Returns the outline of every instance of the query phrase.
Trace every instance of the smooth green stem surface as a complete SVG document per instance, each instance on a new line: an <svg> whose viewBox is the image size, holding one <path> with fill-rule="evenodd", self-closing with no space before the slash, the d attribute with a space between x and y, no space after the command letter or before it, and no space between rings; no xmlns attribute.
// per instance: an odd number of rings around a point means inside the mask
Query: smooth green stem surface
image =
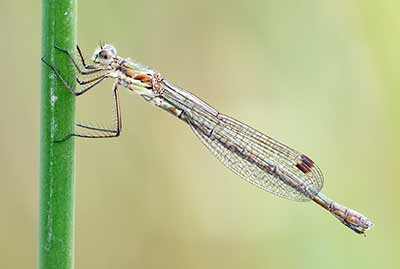
<svg viewBox="0 0 400 269"><path fill-rule="evenodd" d="M74 208L75 204L74 183L74 139L58 143L53 141L74 131L75 97L65 88L49 67L41 62L41 121L39 203L39 234L38 257L38 269L70 269L74 267ZM48 62L56 67L67 81L73 86L75 82L73 67L65 54L55 49L55 45L74 51L76 42L76 0L42 0L42 57Z"/></svg>

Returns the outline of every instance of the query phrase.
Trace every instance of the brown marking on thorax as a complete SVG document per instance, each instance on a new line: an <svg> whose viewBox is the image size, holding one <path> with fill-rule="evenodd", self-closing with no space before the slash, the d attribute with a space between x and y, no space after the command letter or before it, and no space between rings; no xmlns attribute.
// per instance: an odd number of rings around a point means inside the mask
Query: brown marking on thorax
<svg viewBox="0 0 400 269"><path fill-rule="evenodd" d="M146 74L141 73L128 68L122 67L121 67L120 71L128 77L132 78L141 82L149 85L150 87L151 85L151 76Z"/></svg>
<svg viewBox="0 0 400 269"><path fill-rule="evenodd" d="M177 115L177 109L175 107L171 107L168 109L173 115Z"/></svg>

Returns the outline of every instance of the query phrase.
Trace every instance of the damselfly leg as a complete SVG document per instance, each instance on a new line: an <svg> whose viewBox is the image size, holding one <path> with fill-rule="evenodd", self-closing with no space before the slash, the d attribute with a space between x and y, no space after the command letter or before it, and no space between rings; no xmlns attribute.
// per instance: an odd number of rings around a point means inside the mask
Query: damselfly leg
<svg viewBox="0 0 400 269"><path fill-rule="evenodd" d="M76 48L82 65L85 68L90 70L81 70L72 53L65 49L57 46L55 46L56 49L66 54L74 65L79 73L83 75L92 74L100 71L105 69L92 65L90 65L86 64L86 63L81 50L77 44Z"/></svg>
<svg viewBox="0 0 400 269"><path fill-rule="evenodd" d="M115 114L114 118L115 122L115 128L111 129L83 124L78 122L76 126L81 128L95 131L101 133L94 134L72 133L60 139L56 139L55 142L62 142L74 136L86 138L111 138L119 136L122 128L118 87L118 83L116 82L113 89L114 104L115 108ZM76 80L79 85L88 85L79 89L73 87L66 81L57 68L42 58L42 62L46 64L56 75L67 89L76 96L80 96L101 83L105 79L109 77L109 73L107 72L90 79L82 80L76 77ZM82 66L87 70L82 70L73 56L68 50L55 46L56 49L66 54L80 75L87 75L94 74L101 71L108 71L93 64L87 65L79 46L76 46Z"/></svg>
<svg viewBox="0 0 400 269"><path fill-rule="evenodd" d="M76 137L89 138L112 138L120 136L120 135L122 128L122 120L121 115L119 95L118 89L118 85L117 81L114 85L113 89L113 93L115 109L115 129L109 129L86 125L79 123L76 124L76 126L86 129L96 131L101 133L99 134L91 134L73 133L68 135L61 139L55 141L57 142L61 142L66 140L74 136Z"/></svg>
<svg viewBox="0 0 400 269"><path fill-rule="evenodd" d="M48 62L43 58L42 57L42 62L46 64L53 71L63 84L70 92L76 96L79 96L85 93L101 82L106 78L108 77L108 73L106 73L93 79L86 81L79 81L77 82L81 85L89 84L87 83L93 82L93 83L87 86L80 89L77 89L69 85L68 83L63 77L58 70L58 69Z"/></svg>

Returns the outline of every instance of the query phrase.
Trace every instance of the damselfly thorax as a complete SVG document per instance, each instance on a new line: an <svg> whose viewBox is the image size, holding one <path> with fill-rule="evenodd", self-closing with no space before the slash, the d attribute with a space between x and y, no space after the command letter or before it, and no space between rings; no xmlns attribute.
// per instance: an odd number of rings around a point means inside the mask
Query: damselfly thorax
<svg viewBox="0 0 400 269"><path fill-rule="evenodd" d="M93 135L82 132L69 134L57 141L61 142L74 136L88 138L109 138L119 136L122 128L120 107L118 91L120 87L127 88L142 97L146 101L170 113L190 126L193 131L208 149L227 167L250 183L262 189L278 196L297 201L307 201L312 200L332 214L344 224L356 233L363 234L374 225L369 219L357 212L335 202L320 192L324 183L322 172L316 164L307 156L239 121L221 113L201 99L189 92L172 84L165 79L156 71L127 59L118 56L114 47L110 45L102 45L94 51L91 65L86 63L79 47L77 48L80 64L76 61L73 55L65 49L56 48L68 56L76 68L80 76L76 79L81 88L71 88L55 66L42 59L55 73L67 89L76 96L83 94L102 82L105 78L111 78L115 80L113 88L115 109L115 127L109 129L81 124L76 125L83 130L97 132ZM80 79L89 75L96 76L88 79Z"/></svg>

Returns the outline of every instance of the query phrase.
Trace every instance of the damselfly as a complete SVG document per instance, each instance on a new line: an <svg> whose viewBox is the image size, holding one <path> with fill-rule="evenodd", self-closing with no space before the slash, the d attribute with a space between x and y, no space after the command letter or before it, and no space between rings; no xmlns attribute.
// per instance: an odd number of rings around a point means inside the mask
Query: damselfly
<svg viewBox="0 0 400 269"><path fill-rule="evenodd" d="M296 201L305 201L312 200L330 212L340 221L356 233L363 234L373 226L372 222L360 213L339 204L328 198L320 192L323 186L323 176L317 165L307 156L291 148L239 121L221 113L193 94L172 84L161 76L158 72L129 60L118 56L115 48L109 44L98 47L94 52L91 64L86 64L81 51L77 45L80 64L71 53L63 48L56 48L67 55L81 76L96 75L86 80L76 79L82 87L78 89L70 86L55 66L42 59L54 72L68 90L76 96L84 94L107 78L115 79L113 90L116 115L116 122L114 130L92 126L77 124L80 128L97 131L98 134L73 133L60 140L65 140L73 136L89 138L103 138L118 137L121 132L121 115L118 92L119 87L123 87L140 95L148 102L170 113L190 126L193 131L208 149L227 167L247 181L266 191L282 197Z"/></svg>

